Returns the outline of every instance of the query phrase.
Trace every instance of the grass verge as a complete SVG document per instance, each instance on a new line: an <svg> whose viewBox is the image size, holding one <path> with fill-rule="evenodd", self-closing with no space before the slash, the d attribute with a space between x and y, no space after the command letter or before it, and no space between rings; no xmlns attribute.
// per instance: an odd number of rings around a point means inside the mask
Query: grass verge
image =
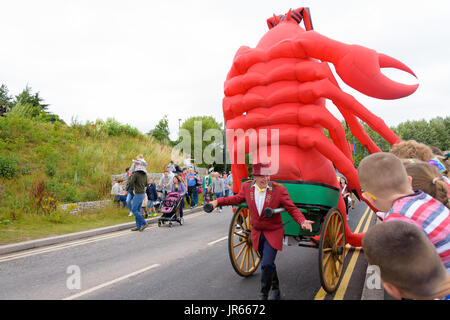
<svg viewBox="0 0 450 320"><path fill-rule="evenodd" d="M55 236L115 225L134 221L134 217L128 217L129 211L127 208L123 209L111 205L105 208L85 211L81 213L73 214L47 215L29 215L31 214L22 215L19 220L11 221L4 220L0 221L0 245L5 245L20 242Z"/></svg>
<svg viewBox="0 0 450 320"><path fill-rule="evenodd" d="M128 208L120 208L112 204L109 206L101 209L89 210L79 213L73 214L57 212L58 214L43 215L33 214L22 214L18 216L16 220L0 220L0 246L15 243L33 240L94 229L135 221L134 216L128 217L129 212ZM203 196L199 194L199 203L203 202ZM191 207L185 202L185 210Z"/></svg>

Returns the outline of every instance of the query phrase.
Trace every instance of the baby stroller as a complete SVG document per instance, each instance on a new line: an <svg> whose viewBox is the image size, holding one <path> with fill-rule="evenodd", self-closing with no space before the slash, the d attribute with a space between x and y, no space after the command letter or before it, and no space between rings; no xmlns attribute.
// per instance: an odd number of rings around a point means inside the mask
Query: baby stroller
<svg viewBox="0 0 450 320"><path fill-rule="evenodd" d="M182 225L182 220L181 218L178 222L177 219L177 211L181 203L182 198L179 193L175 192L171 192L166 195L166 196L164 200L162 201L161 206L161 211L162 215L158 218L158 225L159 227L167 221L169 222L169 227L171 227L173 221L176 221Z"/></svg>

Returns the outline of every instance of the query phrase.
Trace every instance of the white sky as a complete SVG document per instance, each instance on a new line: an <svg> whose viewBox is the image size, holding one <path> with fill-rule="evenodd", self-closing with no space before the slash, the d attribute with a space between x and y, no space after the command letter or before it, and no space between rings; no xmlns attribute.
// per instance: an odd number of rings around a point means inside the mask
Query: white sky
<svg viewBox="0 0 450 320"><path fill-rule="evenodd" d="M444 0L418 1L345 1L323 0L319 1L267 0L254 1L232 0L177 1L55 0L26 1L22 0L4 0L1 7L2 15L0 22L1 37L0 58L1 82L7 86L11 95L19 94L28 84L50 104L49 110L70 124L72 116L83 122L112 117L122 123L128 123L145 133L154 127L164 114L168 115L172 139L177 136L179 118L184 120L191 116L210 115L223 122L222 106L223 84L236 52L241 45L254 47L267 30L266 19L274 14L284 14L291 8L310 7L314 30L326 36L345 43L362 45L389 55L405 63L417 74L418 80L403 72L386 72L392 79L410 84L419 82L419 88L413 95L399 100L380 100L367 97L339 82L345 90L391 126L407 120L418 120L450 115L449 99L450 79L450 2ZM327 107L341 120L337 110L330 102Z"/></svg>

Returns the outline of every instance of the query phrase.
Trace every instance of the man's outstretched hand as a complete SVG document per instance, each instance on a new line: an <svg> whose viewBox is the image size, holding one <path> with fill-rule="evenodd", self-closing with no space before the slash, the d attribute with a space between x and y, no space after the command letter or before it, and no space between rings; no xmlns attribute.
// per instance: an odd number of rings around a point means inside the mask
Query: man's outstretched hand
<svg viewBox="0 0 450 320"><path fill-rule="evenodd" d="M302 222L301 227L303 230L307 230L311 232L312 232L312 226L314 223L315 222L310 220L306 220Z"/></svg>

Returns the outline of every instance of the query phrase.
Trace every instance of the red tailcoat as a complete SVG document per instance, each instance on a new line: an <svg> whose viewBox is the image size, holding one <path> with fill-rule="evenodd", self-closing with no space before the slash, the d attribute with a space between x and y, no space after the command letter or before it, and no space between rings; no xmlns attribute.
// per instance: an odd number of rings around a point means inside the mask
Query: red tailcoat
<svg viewBox="0 0 450 320"><path fill-rule="evenodd" d="M251 236L253 247L258 251L259 240L261 232L263 232L270 245L275 249L281 251L282 247L284 233L284 229L282 221L281 214L274 214L272 218L268 218L264 216L263 211L266 207L270 207L276 209L280 207L284 207L297 223L301 224L305 219L304 215L300 211L294 204L290 198L286 188L281 184L274 182L269 182L269 187L266 192L265 202L260 216L258 212L254 198L255 188L255 181L251 180L244 183L239 193L233 196L220 198L218 200L218 206L237 205L246 202L250 212L250 220L252 225Z"/></svg>

